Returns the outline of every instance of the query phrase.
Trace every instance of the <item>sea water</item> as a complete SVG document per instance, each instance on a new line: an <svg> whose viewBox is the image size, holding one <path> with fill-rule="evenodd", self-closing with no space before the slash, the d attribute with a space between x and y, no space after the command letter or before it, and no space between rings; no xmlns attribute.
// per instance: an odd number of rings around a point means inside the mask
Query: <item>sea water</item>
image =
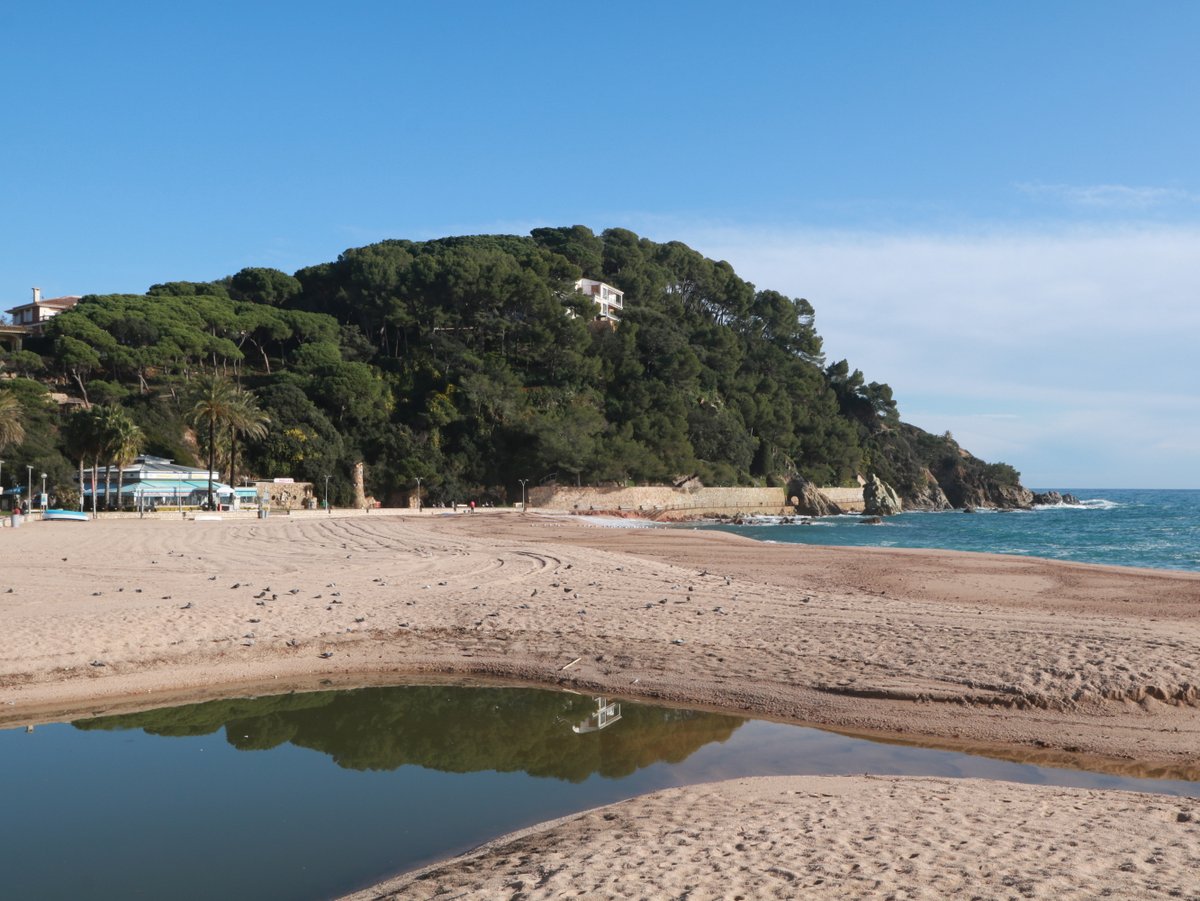
<svg viewBox="0 0 1200 901"><path fill-rule="evenodd" d="M780 517L757 517L745 524L708 526L766 541L846 546L930 548L1024 555L1080 562L1179 570L1200 571L1200 490L1158 490L1070 489L1080 503L1037 507L1028 511L908 512L886 518L882 525L865 525L861 515L815 518L803 524Z"/></svg>

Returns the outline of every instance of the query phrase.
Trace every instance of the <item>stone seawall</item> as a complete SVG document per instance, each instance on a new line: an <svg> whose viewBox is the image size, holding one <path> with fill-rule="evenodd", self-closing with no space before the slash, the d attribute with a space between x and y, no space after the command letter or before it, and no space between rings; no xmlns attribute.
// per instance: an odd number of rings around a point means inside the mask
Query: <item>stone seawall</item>
<svg viewBox="0 0 1200 901"><path fill-rule="evenodd" d="M603 512L626 513L647 516L708 516L756 513L775 515L793 515L793 510L783 488L711 487L684 489L663 486L643 487L580 488L539 486L529 489L528 498L531 508L599 513ZM860 512L864 509L862 488L818 488L823 495L849 512Z"/></svg>
<svg viewBox="0 0 1200 901"><path fill-rule="evenodd" d="M760 513L785 516L792 512L783 488L716 488L678 489L669 487L585 488L539 486L530 489L528 497L531 508L561 510L576 512L616 512L667 518L674 516L698 516L743 513Z"/></svg>
<svg viewBox="0 0 1200 901"><path fill-rule="evenodd" d="M864 506L863 488L860 486L851 488L841 487L828 487L818 488L819 492L830 501L837 504L847 512L863 512Z"/></svg>

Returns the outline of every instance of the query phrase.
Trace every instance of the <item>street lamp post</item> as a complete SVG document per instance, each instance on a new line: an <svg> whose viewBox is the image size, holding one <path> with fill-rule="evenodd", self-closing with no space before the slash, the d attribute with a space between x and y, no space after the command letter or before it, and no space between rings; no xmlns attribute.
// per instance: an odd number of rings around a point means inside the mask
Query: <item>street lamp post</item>
<svg viewBox="0 0 1200 901"><path fill-rule="evenodd" d="M325 482L325 491L324 489L325 504L327 515L331 515L331 509L329 505L329 481L331 477L328 473L324 476Z"/></svg>
<svg viewBox="0 0 1200 901"><path fill-rule="evenodd" d="M417 490L418 510L419 512L423 510L422 500L421 495L421 487L422 477L415 477L417 485Z"/></svg>
<svg viewBox="0 0 1200 901"><path fill-rule="evenodd" d="M32 508L32 474L34 467L31 465L27 465L28 478L27 481L27 488L26 503L31 511Z"/></svg>
<svg viewBox="0 0 1200 901"><path fill-rule="evenodd" d="M42 487L41 494L39 499L41 508L44 510L46 506L46 486L47 474L43 471L41 474Z"/></svg>
<svg viewBox="0 0 1200 901"><path fill-rule="evenodd" d="M526 486L528 479L526 478L520 478L519 481L522 487L522 513L526 512Z"/></svg>

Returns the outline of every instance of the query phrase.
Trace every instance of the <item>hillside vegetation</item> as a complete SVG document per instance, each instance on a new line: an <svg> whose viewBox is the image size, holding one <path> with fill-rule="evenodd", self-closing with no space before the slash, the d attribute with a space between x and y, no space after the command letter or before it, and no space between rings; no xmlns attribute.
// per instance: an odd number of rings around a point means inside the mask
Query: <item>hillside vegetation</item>
<svg viewBox="0 0 1200 901"><path fill-rule="evenodd" d="M889 386L867 380L846 361L826 362L809 301L755 288L724 262L711 261L682 243L656 243L619 228L598 235L578 226L536 229L530 236L469 236L417 242L396 239L346 251L335 261L288 273L254 267L209 283L175 282L152 286L144 295L91 295L49 323L45 335L6 355L0 391L15 396L24 428L0 452L18 465L31 464L64 489L80 460L116 457L70 421L81 414L49 402L48 391L66 392L136 425L133 442L141 451L199 463L211 454L226 475L289 476L322 484L327 474L335 501L348 502L353 463L366 461L368 494L397 501L421 478L428 501L508 501L520 494L519 483L668 482L694 475L706 484L784 484L795 475L819 484L848 484L860 474L877 473L911 503L938 506L939 481L955 504L979 502L952 493L954 483L1017 485L1017 472L1001 464L988 467L952 442L902 423ZM228 380L266 421L265 428L247 432L198 426L196 391ZM625 291L624 311L617 327L595 321L595 304L573 289L580 276L601 280Z"/></svg>

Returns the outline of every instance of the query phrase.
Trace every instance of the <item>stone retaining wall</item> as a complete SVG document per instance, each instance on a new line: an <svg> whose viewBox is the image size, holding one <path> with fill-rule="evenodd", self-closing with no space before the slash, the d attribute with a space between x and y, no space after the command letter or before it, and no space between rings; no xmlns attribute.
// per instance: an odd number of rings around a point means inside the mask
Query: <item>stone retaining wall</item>
<svg viewBox="0 0 1200 901"><path fill-rule="evenodd" d="M791 513L783 488L714 488L680 489L669 487L583 488L538 486L530 489L528 497L531 509L548 509L585 512L624 512L650 516L675 513L690 516L730 514L744 512L784 515Z"/></svg>
<svg viewBox="0 0 1200 901"><path fill-rule="evenodd" d="M573 512L612 512L638 514L648 516L676 514L690 516L700 516L742 513L758 513L776 515L790 515L794 513L783 488L709 487L689 489L660 486L644 487L577 488L566 486L537 486L529 489L528 498L531 509L563 510ZM821 493L845 509L855 512L863 510L862 488L820 488Z"/></svg>
<svg viewBox="0 0 1200 901"><path fill-rule="evenodd" d="M864 508L863 490L861 486L851 488L839 487L826 487L818 488L819 492L830 501L837 504L842 508L850 512L862 512Z"/></svg>
<svg viewBox="0 0 1200 901"><path fill-rule="evenodd" d="M258 481L253 484L259 496L260 503L273 509L299 510L313 508L316 500L313 483L303 482L282 483L271 481Z"/></svg>

